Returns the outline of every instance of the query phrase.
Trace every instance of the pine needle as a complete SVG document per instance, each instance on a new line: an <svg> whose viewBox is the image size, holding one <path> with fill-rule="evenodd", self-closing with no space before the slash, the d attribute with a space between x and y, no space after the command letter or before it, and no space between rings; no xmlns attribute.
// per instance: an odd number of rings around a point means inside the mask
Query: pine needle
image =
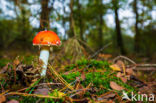
<svg viewBox="0 0 156 103"><path fill-rule="evenodd" d="M59 75L54 69L54 67L53 69L51 65L50 68L49 68L52 74L53 73L63 84L71 90L74 90L74 88L62 78L63 77Z"/></svg>

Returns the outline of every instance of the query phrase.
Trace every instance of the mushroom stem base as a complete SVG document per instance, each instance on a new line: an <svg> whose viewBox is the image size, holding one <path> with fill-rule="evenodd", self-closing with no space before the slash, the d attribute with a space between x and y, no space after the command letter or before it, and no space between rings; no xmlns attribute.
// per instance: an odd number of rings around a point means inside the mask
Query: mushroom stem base
<svg viewBox="0 0 156 103"><path fill-rule="evenodd" d="M39 56L40 60L42 60L43 63L42 66L41 76L45 76L46 74L47 67L48 63L49 53L49 49L51 48L47 47L43 46L45 47L42 47L40 53L40 58Z"/></svg>

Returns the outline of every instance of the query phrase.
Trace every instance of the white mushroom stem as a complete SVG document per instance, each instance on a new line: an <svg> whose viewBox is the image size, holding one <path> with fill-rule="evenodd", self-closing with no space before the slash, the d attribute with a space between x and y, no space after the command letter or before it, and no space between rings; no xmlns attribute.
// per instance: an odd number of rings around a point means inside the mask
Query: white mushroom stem
<svg viewBox="0 0 156 103"><path fill-rule="evenodd" d="M43 46L42 48L41 46L40 57L39 57L41 61L42 59L43 64L42 67L41 76L45 76L46 74L47 66L48 64L49 52L50 47L47 46Z"/></svg>

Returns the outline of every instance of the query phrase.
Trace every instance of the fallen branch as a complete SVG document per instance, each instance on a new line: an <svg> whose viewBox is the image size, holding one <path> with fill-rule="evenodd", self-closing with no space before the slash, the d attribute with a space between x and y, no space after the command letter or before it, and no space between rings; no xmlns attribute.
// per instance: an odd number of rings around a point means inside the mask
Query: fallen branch
<svg viewBox="0 0 156 103"><path fill-rule="evenodd" d="M146 71L150 70L151 71L155 71L156 69L156 68L152 67L136 67L131 69L136 70L141 70Z"/></svg>
<svg viewBox="0 0 156 103"><path fill-rule="evenodd" d="M156 64L136 64L136 67L131 68L134 70L141 70L148 71L146 70L155 71L156 69Z"/></svg>
<svg viewBox="0 0 156 103"><path fill-rule="evenodd" d="M29 97L29 96L43 98L49 98L56 99L60 99L60 97L57 97L46 95L32 94L23 93L17 92L11 92L4 95L16 95L25 96Z"/></svg>
<svg viewBox="0 0 156 103"><path fill-rule="evenodd" d="M33 87L35 87L44 85L48 84L46 85L62 85L62 83L41 83L39 84ZM29 88L30 87L25 87L27 88L23 88L17 91L19 92L23 91Z"/></svg>
<svg viewBox="0 0 156 103"><path fill-rule="evenodd" d="M97 51L92 55L87 58L90 59L94 57L99 54L102 50L106 48L112 44L112 42L111 42L107 44Z"/></svg>
<svg viewBox="0 0 156 103"><path fill-rule="evenodd" d="M62 85L62 83L41 83L36 86L48 85Z"/></svg>
<svg viewBox="0 0 156 103"><path fill-rule="evenodd" d="M10 90L6 90L6 91L1 93L0 96L3 95L9 91Z"/></svg>
<svg viewBox="0 0 156 103"><path fill-rule="evenodd" d="M146 67L156 67L156 64L138 64L135 66Z"/></svg>
<svg viewBox="0 0 156 103"><path fill-rule="evenodd" d="M91 82L87 87L79 91L74 94L70 95L71 98L75 96L75 95L82 94L80 93L85 92L90 89L89 87L91 86Z"/></svg>
<svg viewBox="0 0 156 103"><path fill-rule="evenodd" d="M134 62L134 61L127 57L123 56L117 56L117 57L113 59L113 63L116 63L116 61L122 59L126 60L131 63L132 63L132 65L128 65L125 67L130 67L134 70L146 70L144 71L149 70L153 71L156 70L156 64L138 64Z"/></svg>
<svg viewBox="0 0 156 103"><path fill-rule="evenodd" d="M124 59L135 65L137 64L131 59L125 56L117 56L117 57L113 59L113 63L114 63L118 60L120 59Z"/></svg>
<svg viewBox="0 0 156 103"><path fill-rule="evenodd" d="M92 48L87 45L88 44L83 41L79 39L76 39L86 47L93 53L94 51Z"/></svg>

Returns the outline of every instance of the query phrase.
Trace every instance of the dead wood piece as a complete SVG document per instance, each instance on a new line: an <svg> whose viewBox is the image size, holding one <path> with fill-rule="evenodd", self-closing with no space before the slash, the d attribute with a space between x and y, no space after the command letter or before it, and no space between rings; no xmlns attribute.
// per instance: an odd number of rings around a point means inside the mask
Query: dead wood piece
<svg viewBox="0 0 156 103"><path fill-rule="evenodd" d="M113 63L115 63L117 60L124 59L135 65L137 64L131 59L125 56L117 56L117 57L113 59Z"/></svg>
<svg viewBox="0 0 156 103"><path fill-rule="evenodd" d="M152 71L155 71L156 69L156 67L136 67L131 69L136 70L150 71L148 70Z"/></svg>

